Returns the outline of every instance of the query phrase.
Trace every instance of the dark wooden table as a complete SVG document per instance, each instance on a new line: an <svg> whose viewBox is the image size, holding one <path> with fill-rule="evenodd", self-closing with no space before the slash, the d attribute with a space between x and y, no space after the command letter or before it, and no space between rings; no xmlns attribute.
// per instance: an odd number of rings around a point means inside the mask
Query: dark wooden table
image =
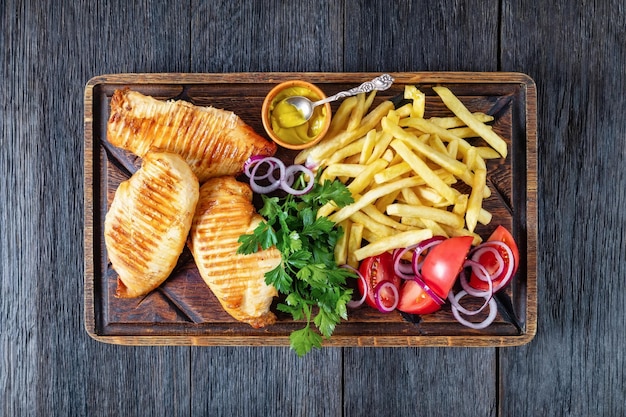
<svg viewBox="0 0 626 417"><path fill-rule="evenodd" d="M621 416L626 414L626 290L626 219L624 205L626 198L626 8L622 0L568 2L480 1L329 1L303 3L295 1L134 2L38 1L5 0L0 7L0 43L3 47L0 122L0 413L4 416L46 415L289 416L423 415L428 416ZM535 79L538 92L538 331L529 345L509 348L326 348L299 359L286 347L126 347L96 342L85 333L83 318L83 92L86 81L98 74L129 72L251 72L256 71L519 71Z"/></svg>

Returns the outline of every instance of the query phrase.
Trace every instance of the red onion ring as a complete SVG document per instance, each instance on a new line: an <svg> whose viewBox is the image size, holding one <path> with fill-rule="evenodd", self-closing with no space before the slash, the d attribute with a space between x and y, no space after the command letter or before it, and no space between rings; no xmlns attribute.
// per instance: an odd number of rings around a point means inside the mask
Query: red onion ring
<svg viewBox="0 0 626 417"><path fill-rule="evenodd" d="M407 280L414 280L438 305L442 305L446 302L428 286L421 276L421 264L418 262L420 254L432 247L442 242L445 238L441 236L436 236L405 248L400 248L393 251L394 270L395 274L401 278ZM402 261L402 257L410 250L414 250L411 265L409 269L407 264Z"/></svg>
<svg viewBox="0 0 626 417"><path fill-rule="evenodd" d="M252 175L252 174L250 170L261 160L266 158L265 156L257 155L253 155L245 161L243 165L243 171L249 179Z"/></svg>
<svg viewBox="0 0 626 417"><path fill-rule="evenodd" d="M307 193L313 188L315 180L315 176L310 169L302 165L292 165L288 167L280 159L273 157L263 157L258 155L249 158L244 165L244 172L250 179L250 186L253 191L260 194L266 194L281 189L290 194L297 195L302 195ZM297 189L293 187L298 172L308 177L303 189ZM264 173L259 173L259 169L267 165L268 167ZM264 186L258 182L266 179L270 183ZM278 170L278 177L276 173Z"/></svg>
<svg viewBox="0 0 626 417"><path fill-rule="evenodd" d="M277 190L285 177L285 164L277 158L271 157L266 157L256 162L252 168L250 175L250 185L252 190L257 193L264 194ZM270 175L266 174L259 176L257 174L258 169L266 164L270 165L270 169L267 170L271 172ZM257 179L266 179L271 175L274 181L266 186L261 185L256 182ZM279 178L277 181L272 172L277 169L279 170Z"/></svg>
<svg viewBox="0 0 626 417"><path fill-rule="evenodd" d="M349 265L345 264L340 267L348 269L356 273L361 282L364 289L363 293L360 300L352 300L347 303L347 307L352 308L356 308L362 305L365 301L367 294L368 286L365 277L361 274L359 270Z"/></svg>
<svg viewBox="0 0 626 417"><path fill-rule="evenodd" d="M488 252L492 253L498 262L498 269L489 275L496 277L500 275L504 269L504 260L496 247L489 245L481 245L472 253L471 260L478 261L483 254ZM482 280L486 279L479 278L478 278Z"/></svg>
<svg viewBox="0 0 626 417"><path fill-rule="evenodd" d="M413 245L406 248L399 248L394 250L392 255L394 268L394 273L399 277L405 280L412 280L415 275L414 269L412 263L408 263L401 261L404 254L413 249L418 245Z"/></svg>
<svg viewBox="0 0 626 417"><path fill-rule="evenodd" d="M377 306L380 311L384 313L388 313L394 310L397 306L399 302L399 293L397 288L392 282L388 281L381 281L374 289L374 298ZM390 289L394 295L394 303L390 306L385 306L382 301L380 296L380 292L386 288Z"/></svg>
<svg viewBox="0 0 626 417"><path fill-rule="evenodd" d="M315 179L313 172L309 169L302 165L292 165L287 167L285 171L285 180L281 184L281 188L285 191L291 194L296 195L302 195L307 193L313 188ZM298 190L292 187L294 180L295 174L299 172L309 177L304 188L300 190Z"/></svg>
<svg viewBox="0 0 626 417"><path fill-rule="evenodd" d="M485 252L475 253L480 249L491 246L502 248L507 254L509 260L507 270L505 271L505 275L498 285L493 288L494 293L505 287L508 284L512 277L514 268L514 259L512 251L508 245L500 241L487 241L478 246L473 253L471 259L477 262L480 254ZM499 263L501 263L503 270L505 262L503 258L499 252L496 249L494 254ZM492 280L499 276L502 271L498 268L499 273L492 274Z"/></svg>
<svg viewBox="0 0 626 417"><path fill-rule="evenodd" d="M494 321L497 314L497 305L495 299L491 296L485 304L489 306L490 310L489 314L487 318L481 322L477 323L470 322L462 317L461 316L458 308L453 304L451 306L451 310L456 320L463 325L470 328L480 330L478 329L483 329L490 325ZM464 291L460 291L459 293L454 296L449 295L449 299L454 301L458 306L459 300L468 294Z"/></svg>
<svg viewBox="0 0 626 417"><path fill-rule="evenodd" d="M492 274L491 276L483 265L473 260L466 260L464 263L463 268L459 275L459 281L463 289L470 295L477 297L492 296L494 292ZM467 280L467 276L464 269L468 267L471 268L473 273L481 280L487 282L489 286L488 290L478 290L470 286Z"/></svg>

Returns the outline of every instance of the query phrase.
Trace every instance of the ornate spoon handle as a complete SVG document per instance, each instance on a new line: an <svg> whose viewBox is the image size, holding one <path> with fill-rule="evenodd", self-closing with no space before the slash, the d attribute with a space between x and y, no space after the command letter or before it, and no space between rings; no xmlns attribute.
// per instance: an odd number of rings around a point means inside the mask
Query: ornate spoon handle
<svg viewBox="0 0 626 417"><path fill-rule="evenodd" d="M370 92L374 90L382 91L388 89L392 84L394 80L392 76L388 74L384 74L375 78L349 90L340 92L334 95L330 96L325 99L315 102L315 106L323 104L329 102L334 101L338 99L356 95L356 94Z"/></svg>

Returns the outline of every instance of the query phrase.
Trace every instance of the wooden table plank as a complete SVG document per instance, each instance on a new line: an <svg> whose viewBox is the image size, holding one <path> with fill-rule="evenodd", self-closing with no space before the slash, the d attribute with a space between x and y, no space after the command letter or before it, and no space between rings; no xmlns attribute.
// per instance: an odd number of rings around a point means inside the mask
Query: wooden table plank
<svg viewBox="0 0 626 417"><path fill-rule="evenodd" d="M421 1L360 1L346 3L345 44L345 71L498 71L498 1L494 0L485 1L475 0L460 2L447 0L435 2Z"/></svg>
<svg viewBox="0 0 626 417"><path fill-rule="evenodd" d="M31 161L37 160L38 150L35 142L23 139L38 137L42 127L39 118L31 116L37 114L38 107L30 92L37 90L37 81L29 77L26 68L36 65L38 51L36 43L37 33L20 24L13 16L26 20L34 19L34 12L21 10L19 5L10 0L2 6L0 40L5 51L14 49L15 53L4 53L0 55L2 83L0 99L0 225L2 232L0 243L0 365L0 415L35 415L36 402L30 400L33 393L30 389L36 382L36 375L33 368L39 359L34 330L38 316L32 300L37 291L37 284L32 278L38 274L37 265L31 261L39 246L36 240L29 237L38 235L38 225L36 221L42 213L42 206L24 197L35 195L38 190L38 172L32 169Z"/></svg>
<svg viewBox="0 0 626 417"><path fill-rule="evenodd" d="M626 81L624 66L626 59L626 17L623 1L569 3L567 7L518 1L504 1L502 52L504 70L526 70L536 81L539 93L539 216L538 327L537 336L528 346L501 350L501 415L506 416L550 415L583 416L589 415L622 416L626 411L626 367L626 295L622 289L626 275L626 217L623 206L626 195L625 145Z"/></svg>
<svg viewBox="0 0 626 417"><path fill-rule="evenodd" d="M191 26L192 40L191 66L193 72L341 71L343 47L343 3L330 0L306 3L272 0L261 2L249 1L239 2L223 1L194 3ZM330 348L312 352L300 360L289 348L192 348L192 415L225 415L276 416L301 415L330 416L341 415L341 381L342 357L340 349Z"/></svg>
<svg viewBox="0 0 626 417"><path fill-rule="evenodd" d="M223 347L213 348L193 347L192 351L191 370L191 381L193 394L191 415L206 416L322 416L341 416L342 400L342 348L326 348L312 351L303 358L299 358L288 347L262 348Z"/></svg>
<svg viewBox="0 0 626 417"><path fill-rule="evenodd" d="M351 4L346 19L345 63L346 70L363 71L416 71L420 70L439 71L462 70L497 71L497 39L498 5L497 1L461 3L451 1L435 2L377 2L359 1ZM496 349L489 348L479 349L447 348L443 349L346 349L344 365L344 416L360 416L372 413L383 416L423 415L434 416L467 415L495 416L497 408Z"/></svg>
<svg viewBox="0 0 626 417"><path fill-rule="evenodd" d="M497 361L494 349L444 348L400 348L388 349L367 348L363 349L345 349L344 372L344 415L349 416L373 415L380 416L494 416L496 412L496 382L495 373Z"/></svg>
<svg viewBox="0 0 626 417"><path fill-rule="evenodd" d="M124 348L96 343L84 331L82 307L82 214L82 109L84 84L93 74L115 71L188 71L189 32L179 27L180 21L188 22L190 12L185 6L139 3L135 6L125 1L96 4L89 2L26 3L9 1L3 4L2 22L3 44L8 54L3 54L3 85L8 87L1 96L2 122L0 169L2 184L1 222L4 236L1 247L2 289L0 299L3 358L0 363L0 395L3 399L0 415L137 415L189 415L189 348ZM167 38L176 48L163 48Z"/></svg>
<svg viewBox="0 0 626 417"><path fill-rule="evenodd" d="M327 0L312 2L294 2L277 0L233 2L228 0L220 0L211 2L193 1L191 26L192 40L191 67L193 72L270 72L274 71L301 72L334 71L339 72L343 70L343 21L344 1Z"/></svg>

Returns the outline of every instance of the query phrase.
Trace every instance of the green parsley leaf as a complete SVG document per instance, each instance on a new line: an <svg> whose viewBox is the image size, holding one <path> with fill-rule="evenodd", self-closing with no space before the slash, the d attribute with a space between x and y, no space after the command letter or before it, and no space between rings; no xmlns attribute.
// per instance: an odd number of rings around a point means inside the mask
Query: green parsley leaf
<svg viewBox="0 0 626 417"><path fill-rule="evenodd" d="M331 202L340 208L354 201L348 188L342 182L326 180L322 183L317 182L309 193L300 196L288 195L282 198L263 196L263 206L258 212L267 220L260 223L250 235L243 235L239 239L238 253L251 253L274 246L281 252L282 261L279 266L265 274L265 280L268 285L273 285L285 298L285 302L278 304L277 309L291 315L295 321L306 320L305 328L291 332L290 337L291 348L301 357L313 348L320 348L324 338L329 338L342 319L347 320L347 304L351 298L352 290L347 287L347 278L357 278L353 272L336 265L334 258L334 247L344 231L326 217L317 217L318 210L324 205ZM317 312L312 319L314 307Z"/></svg>
<svg viewBox="0 0 626 417"><path fill-rule="evenodd" d="M298 356L302 357L307 353L313 348L321 348L322 344L322 337L307 325L305 328L298 330L293 331L290 335L290 347L295 351Z"/></svg>

